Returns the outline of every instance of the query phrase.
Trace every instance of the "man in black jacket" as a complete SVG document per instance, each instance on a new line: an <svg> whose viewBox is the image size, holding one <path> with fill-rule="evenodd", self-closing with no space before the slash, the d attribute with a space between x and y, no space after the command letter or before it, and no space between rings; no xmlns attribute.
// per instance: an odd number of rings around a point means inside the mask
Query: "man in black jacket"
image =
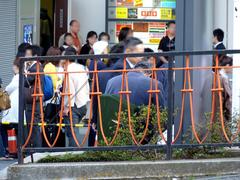
<svg viewBox="0 0 240 180"><path fill-rule="evenodd" d="M219 29L215 29L213 32L213 46L214 50L224 50L226 49L224 43L223 44L224 36L224 32L223 30L218 28ZM217 66L216 65L216 55L214 55L213 58L213 67ZM219 64L221 63L222 59L224 56L224 54L220 55L219 56ZM213 69L213 73L215 70L216 69Z"/></svg>
<svg viewBox="0 0 240 180"><path fill-rule="evenodd" d="M224 32L223 30L218 28L219 29L215 29L213 32L213 41L214 49L217 50L222 50L226 49L224 43L223 45L224 36Z"/></svg>

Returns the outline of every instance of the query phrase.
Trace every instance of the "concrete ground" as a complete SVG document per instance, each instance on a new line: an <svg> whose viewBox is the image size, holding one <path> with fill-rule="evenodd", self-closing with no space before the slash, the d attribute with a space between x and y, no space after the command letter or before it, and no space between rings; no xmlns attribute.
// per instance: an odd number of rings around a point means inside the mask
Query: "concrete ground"
<svg viewBox="0 0 240 180"><path fill-rule="evenodd" d="M15 158L14 160L2 161L0 161L0 180L6 180L7 178L7 168L11 165L15 164L17 161Z"/></svg>
<svg viewBox="0 0 240 180"><path fill-rule="evenodd" d="M7 178L7 170L9 166L15 164L17 161L17 159L12 159L14 160L0 161L0 180L6 180ZM36 153L33 155L34 159L35 162L44 157L50 154L50 153ZM80 141L82 141L87 130L87 128L81 128L79 129L80 133ZM24 160L25 163L31 163L31 159L30 157L26 157ZM51 153L51 156L52 155L56 155L65 154L63 153ZM82 152L75 152L73 153L78 153L78 154ZM86 147L87 145L87 141L85 145Z"/></svg>
<svg viewBox="0 0 240 180"><path fill-rule="evenodd" d="M230 175L222 176L208 177L200 178L196 178L196 180L239 180L240 178L240 174L236 174L238 175Z"/></svg>
<svg viewBox="0 0 240 180"><path fill-rule="evenodd" d="M8 172L8 176L10 180L18 179L21 180L36 179L34 180L49 179L55 180L62 179L98 179L166 179L177 180L183 179L187 179L206 180L227 179L231 180L240 179L240 158L228 158L228 159L194 160L163 161L122 162L82 163L68 163L30 164L21 165L15 166L11 166Z"/></svg>

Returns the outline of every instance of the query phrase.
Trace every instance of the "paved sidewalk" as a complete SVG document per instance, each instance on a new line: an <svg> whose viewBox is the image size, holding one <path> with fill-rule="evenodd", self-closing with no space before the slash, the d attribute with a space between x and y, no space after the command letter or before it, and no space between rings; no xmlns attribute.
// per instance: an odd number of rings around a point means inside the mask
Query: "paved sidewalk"
<svg viewBox="0 0 240 180"><path fill-rule="evenodd" d="M2 161L0 161L0 180L6 180L7 178L7 168L11 165L12 165L18 161L15 159L14 160Z"/></svg>

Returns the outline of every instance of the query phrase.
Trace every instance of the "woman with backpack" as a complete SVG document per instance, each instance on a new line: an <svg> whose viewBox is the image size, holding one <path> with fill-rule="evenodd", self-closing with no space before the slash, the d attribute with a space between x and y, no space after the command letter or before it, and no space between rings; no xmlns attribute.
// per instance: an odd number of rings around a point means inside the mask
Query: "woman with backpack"
<svg viewBox="0 0 240 180"><path fill-rule="evenodd" d="M47 73L57 73L58 71L57 69L58 61L48 61L44 66L44 72ZM50 76L53 84L54 91L56 91L61 84L62 84L62 80L59 78L58 74L44 74ZM59 48L55 47L50 47L47 52L47 56L60 56L61 54L61 52Z"/></svg>

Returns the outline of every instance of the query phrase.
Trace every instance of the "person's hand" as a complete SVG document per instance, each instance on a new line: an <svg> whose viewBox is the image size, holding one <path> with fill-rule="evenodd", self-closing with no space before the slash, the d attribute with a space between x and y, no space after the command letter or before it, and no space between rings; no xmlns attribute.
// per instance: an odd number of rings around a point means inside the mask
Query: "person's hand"
<svg viewBox="0 0 240 180"><path fill-rule="evenodd" d="M64 116L68 116L69 110L69 108L68 107L64 107L63 114Z"/></svg>
<svg viewBox="0 0 240 180"><path fill-rule="evenodd" d="M92 123L92 128L95 132L97 127L95 123Z"/></svg>

